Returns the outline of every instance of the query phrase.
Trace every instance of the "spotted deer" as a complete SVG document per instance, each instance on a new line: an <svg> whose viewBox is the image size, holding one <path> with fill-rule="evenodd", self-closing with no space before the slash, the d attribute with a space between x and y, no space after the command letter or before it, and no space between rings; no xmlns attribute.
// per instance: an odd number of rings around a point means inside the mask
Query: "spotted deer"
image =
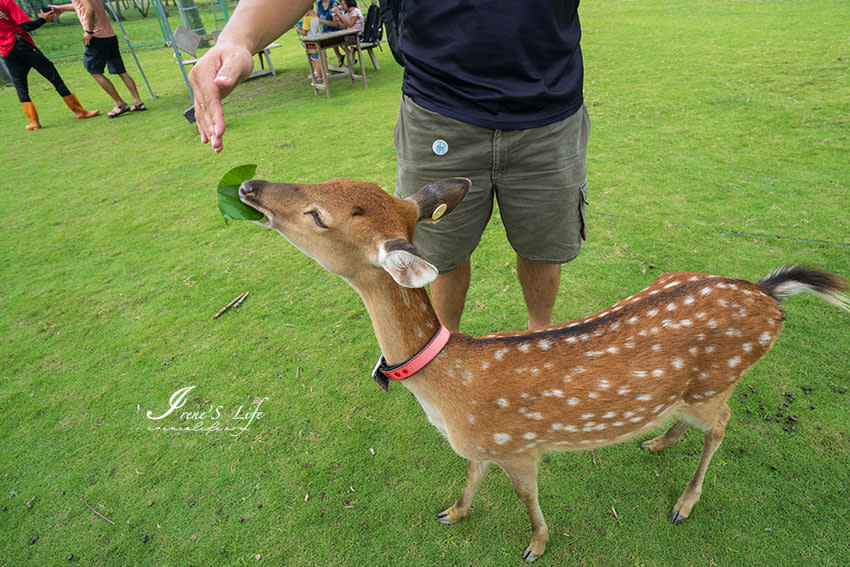
<svg viewBox="0 0 850 567"><path fill-rule="evenodd" d="M413 393L429 418L460 456L467 458L466 485L455 504L438 514L439 521L450 525L466 517L479 484L494 461L505 470L529 514L533 537L522 555L528 563L543 555L550 535L538 502L537 461L547 451L590 449L620 442L644 434L678 416L667 432L640 445L654 452L673 446L692 424L706 431L699 467L670 513L674 525L687 520L700 497L706 468L724 436L730 410L727 401L741 375L771 348L785 321L778 299L807 291L850 311L847 280L833 274L797 267L779 269L757 283L699 273L670 273L660 276L649 287L592 315L537 331L501 333L477 338L444 330L423 287L439 274L411 245L416 222L436 220L458 206L471 182L458 177L430 184L408 199L393 198L376 185L342 178L316 184L273 183L260 180L246 181L240 188L240 199L267 217L260 223L272 228L328 270L344 278L361 294L385 360L375 379L397 379Z"/></svg>

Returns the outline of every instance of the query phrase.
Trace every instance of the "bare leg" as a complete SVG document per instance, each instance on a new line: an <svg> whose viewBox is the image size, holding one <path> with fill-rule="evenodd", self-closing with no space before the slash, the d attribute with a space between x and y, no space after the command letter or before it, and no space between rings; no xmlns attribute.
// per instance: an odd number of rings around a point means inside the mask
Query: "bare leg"
<svg viewBox="0 0 850 567"><path fill-rule="evenodd" d="M92 74L92 76L95 80L113 100L116 106L121 106L126 104L119 94L110 80L103 74Z"/></svg>
<svg viewBox="0 0 850 567"><path fill-rule="evenodd" d="M529 329L539 329L550 325L554 306L560 282L561 264L552 264L531 262L517 256L517 266L518 278L522 287L525 301L527 306L529 321Z"/></svg>
<svg viewBox="0 0 850 567"><path fill-rule="evenodd" d="M466 474L467 482L462 494L454 505L448 509L438 514L439 521L447 525L456 523L466 516L478 487L489 469L491 463L486 461L482 462L469 460L467 464Z"/></svg>
<svg viewBox="0 0 850 567"><path fill-rule="evenodd" d="M674 507L669 520L675 524L683 523L690 515L693 507L700 499L704 477L708 466L714 453L721 443L725 435L726 424L731 414L729 407L724 403L720 410L716 423L705 433L704 446L698 466L694 476L690 481Z"/></svg>
<svg viewBox="0 0 850 567"><path fill-rule="evenodd" d="M549 539L548 528L539 505L537 479L538 471L536 461L531 459L503 463L499 463L508 475L519 498L526 505L532 528L532 536L530 545L523 551L523 558L529 563L534 561L544 553Z"/></svg>
<svg viewBox="0 0 850 567"><path fill-rule="evenodd" d="M673 446L690 427L690 423L683 419L679 419L665 434L640 444L640 448L654 452L664 450Z"/></svg>
<svg viewBox="0 0 850 567"><path fill-rule="evenodd" d="M458 332L467 292L469 287L471 275L471 265L468 259L464 264L454 270L439 275L437 279L430 284L431 299L436 313L440 321L452 332Z"/></svg>
<svg viewBox="0 0 850 567"><path fill-rule="evenodd" d="M131 76L127 73L119 74L125 85L129 91L134 101L134 104L141 104L142 102L138 91L135 83Z"/></svg>

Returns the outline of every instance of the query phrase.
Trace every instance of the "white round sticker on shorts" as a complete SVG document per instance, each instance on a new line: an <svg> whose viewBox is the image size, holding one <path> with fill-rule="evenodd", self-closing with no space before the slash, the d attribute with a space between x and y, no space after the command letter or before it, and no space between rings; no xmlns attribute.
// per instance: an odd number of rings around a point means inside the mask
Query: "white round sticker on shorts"
<svg viewBox="0 0 850 567"><path fill-rule="evenodd" d="M445 155L448 151L448 145L446 141L441 139L436 139L432 145L432 149L435 154L439 156Z"/></svg>

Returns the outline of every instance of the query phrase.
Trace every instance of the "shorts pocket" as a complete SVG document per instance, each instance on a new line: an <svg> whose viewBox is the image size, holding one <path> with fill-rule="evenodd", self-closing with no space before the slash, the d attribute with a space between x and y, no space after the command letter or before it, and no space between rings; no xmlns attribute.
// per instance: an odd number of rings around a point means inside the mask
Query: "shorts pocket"
<svg viewBox="0 0 850 567"><path fill-rule="evenodd" d="M586 241L587 235L586 205L589 205L589 201L587 196L588 192L588 187L586 182L580 188L581 198L579 202L579 213L581 225L580 232L581 239Z"/></svg>

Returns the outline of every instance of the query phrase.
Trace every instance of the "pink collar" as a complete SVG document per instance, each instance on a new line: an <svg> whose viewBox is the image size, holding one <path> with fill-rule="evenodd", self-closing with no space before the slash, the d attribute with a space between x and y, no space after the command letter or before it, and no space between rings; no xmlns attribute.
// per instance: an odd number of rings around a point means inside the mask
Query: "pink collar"
<svg viewBox="0 0 850 567"><path fill-rule="evenodd" d="M442 350L449 341L451 332L442 324L436 334L413 356L401 364L389 366L382 354L373 371L373 379L387 392L390 380L404 380L419 371L432 361Z"/></svg>

